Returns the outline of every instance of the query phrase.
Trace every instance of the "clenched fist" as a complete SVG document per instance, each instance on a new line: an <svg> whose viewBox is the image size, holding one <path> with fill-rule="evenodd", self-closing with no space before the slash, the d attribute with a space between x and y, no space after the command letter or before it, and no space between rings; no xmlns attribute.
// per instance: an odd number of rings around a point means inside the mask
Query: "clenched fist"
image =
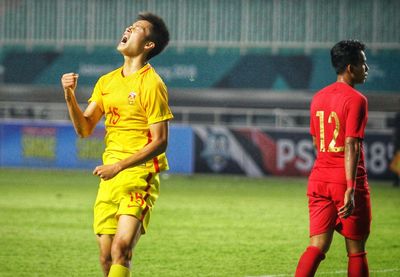
<svg viewBox="0 0 400 277"><path fill-rule="evenodd" d="M63 88L65 92L69 91L74 92L76 88L78 81L78 79L79 75L75 73L67 73L62 75L61 82Z"/></svg>

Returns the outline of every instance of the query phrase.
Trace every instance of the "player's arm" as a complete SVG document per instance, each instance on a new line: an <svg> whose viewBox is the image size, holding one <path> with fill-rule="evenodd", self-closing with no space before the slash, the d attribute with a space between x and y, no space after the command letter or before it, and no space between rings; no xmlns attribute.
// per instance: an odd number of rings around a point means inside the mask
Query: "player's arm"
<svg viewBox="0 0 400 277"><path fill-rule="evenodd" d="M345 157L345 171L347 183L347 188L344 197L344 204L339 210L339 216L345 218L351 215L354 209L354 194L355 188L357 167L360 155L360 139L352 137L346 137L345 142L344 159Z"/></svg>
<svg viewBox="0 0 400 277"><path fill-rule="evenodd" d="M98 176L105 180L111 179L121 171L127 168L136 166L142 164L151 159L165 152L167 148L168 140L168 121L162 121L151 125L150 126L151 137L152 141L143 148L129 157L118 162L114 164L108 165L104 165L98 166L94 169L93 174Z"/></svg>
<svg viewBox="0 0 400 277"><path fill-rule="evenodd" d="M76 133L81 137L86 137L90 135L93 131L96 125L103 115L101 110L95 102L91 102L83 113L80 108L76 99L75 95L75 91L77 86L78 74L72 73L67 73L62 76L61 81L62 86L64 91L65 98L67 105L69 114L74 126Z"/></svg>

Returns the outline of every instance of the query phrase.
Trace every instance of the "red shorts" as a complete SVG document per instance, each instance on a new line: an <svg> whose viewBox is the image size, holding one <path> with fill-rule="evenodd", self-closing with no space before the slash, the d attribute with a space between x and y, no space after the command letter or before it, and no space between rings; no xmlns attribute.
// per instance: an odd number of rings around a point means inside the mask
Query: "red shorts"
<svg viewBox="0 0 400 277"><path fill-rule="evenodd" d="M344 198L344 194L346 190L346 184L328 183L317 181L309 181L308 184L307 195L309 199L310 234L310 236L321 234L333 229L337 231L345 237L354 240L360 240L366 238L370 232L371 218L371 212L370 195L367 181L358 182L355 191L355 208L351 216L345 219L338 217L338 209L343 206Z"/></svg>

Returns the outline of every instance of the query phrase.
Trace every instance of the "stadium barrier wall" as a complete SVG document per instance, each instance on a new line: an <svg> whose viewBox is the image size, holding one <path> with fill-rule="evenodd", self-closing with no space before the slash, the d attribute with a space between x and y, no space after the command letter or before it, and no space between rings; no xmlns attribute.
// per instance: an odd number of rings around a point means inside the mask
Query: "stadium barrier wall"
<svg viewBox="0 0 400 277"><path fill-rule="evenodd" d="M181 53L171 49L156 57L151 62L163 79L169 88L216 88L239 89L248 88L280 91L297 90L316 91L330 83L335 81L336 75L330 64L329 50L322 50L307 54L300 53L284 54L252 53L242 54L235 52L220 51L212 54L199 50L187 50ZM121 66L123 61L120 54L112 48L107 50L98 50L88 53L84 51L74 50L61 52L36 50L29 52L12 49L5 51L3 59L0 56L0 65L3 69L3 83L10 84L59 85L61 75L66 72L74 72L79 73L79 86L85 86L94 87L97 80L101 75ZM367 51L369 70L368 81L359 88L364 92L372 92L399 93L400 79L396 73L400 71L400 51L371 53Z"/></svg>
<svg viewBox="0 0 400 277"><path fill-rule="evenodd" d="M253 128L229 128L218 126L197 126L193 128L196 140L195 147L195 173L204 173L241 174L256 177L271 175L278 176L307 176L311 171L315 157L312 141L307 128L296 129L284 128L271 128L267 129ZM388 167L393 154L392 132L386 130L374 131L367 130L364 145L366 164L369 178L378 179L386 179L392 177Z"/></svg>
<svg viewBox="0 0 400 277"><path fill-rule="evenodd" d="M231 128L220 126L180 126L172 125L167 152L170 165L170 173L188 174L199 173L228 174L241 174L254 177L259 177L271 175L282 176L304 176L308 175L312 167L315 156L311 139L306 129L289 129ZM101 163L100 158L104 148L103 138L104 134L104 127L98 127L91 137L83 139L77 137L70 123L51 123L47 122L35 123L24 121L0 122L0 167L33 167L69 169L77 168L84 169L91 169ZM367 169L370 178L379 179L386 179L391 177L388 167L393 151L393 145L391 141L391 131L367 131L365 142L365 149Z"/></svg>
<svg viewBox="0 0 400 277"><path fill-rule="evenodd" d="M4 122L0 124L0 166L5 167L27 167L73 169L91 169L100 164L102 153L104 149L104 126L97 127L92 135L88 138L82 139L77 136L71 124L65 123L52 123L46 122L42 123L20 122ZM171 173L176 173L189 174L193 173L194 158L193 133L192 129L188 127L172 126L170 132L170 143L167 151L169 158Z"/></svg>

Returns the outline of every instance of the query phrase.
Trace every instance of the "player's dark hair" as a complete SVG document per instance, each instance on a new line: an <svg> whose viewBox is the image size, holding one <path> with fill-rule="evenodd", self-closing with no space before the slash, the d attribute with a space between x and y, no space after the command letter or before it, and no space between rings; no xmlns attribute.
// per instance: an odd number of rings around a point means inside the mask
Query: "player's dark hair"
<svg viewBox="0 0 400 277"><path fill-rule="evenodd" d="M169 41L169 32L167 27L165 23L162 18L152 13L148 12L142 12L138 14L138 20L144 20L150 22L152 25L151 33L149 37L150 41L154 42L155 46L149 53L147 57L148 60L157 55L166 47Z"/></svg>
<svg viewBox="0 0 400 277"><path fill-rule="evenodd" d="M357 40L343 40L334 45L330 52L331 56L332 67L333 66L337 74L342 74L346 69L347 65L358 65L362 61L362 57L360 54L360 52L365 50L365 44Z"/></svg>

